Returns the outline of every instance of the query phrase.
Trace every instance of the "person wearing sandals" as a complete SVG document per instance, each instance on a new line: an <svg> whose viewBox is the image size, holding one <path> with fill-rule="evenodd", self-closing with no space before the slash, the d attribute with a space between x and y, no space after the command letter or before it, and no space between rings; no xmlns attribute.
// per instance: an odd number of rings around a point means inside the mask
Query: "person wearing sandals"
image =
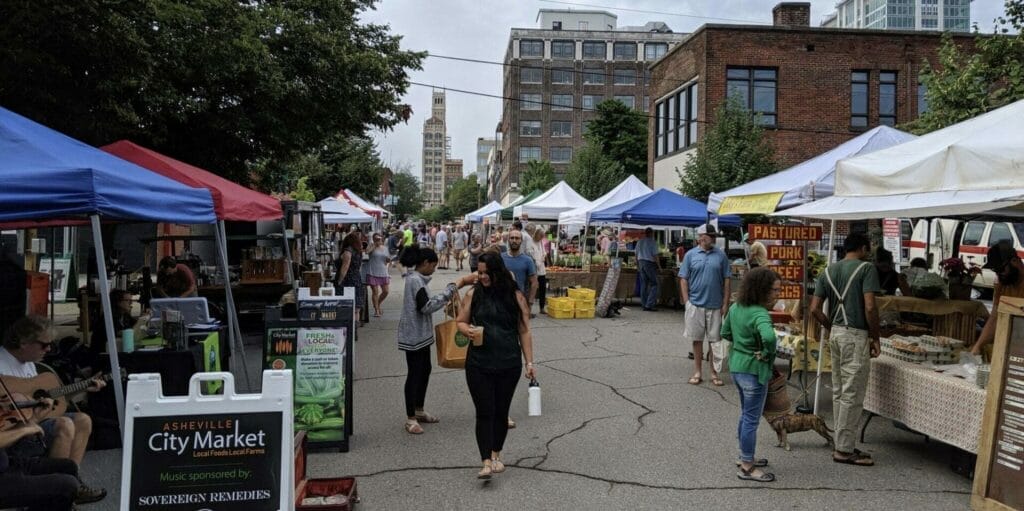
<svg viewBox="0 0 1024 511"><path fill-rule="evenodd" d="M875 295L881 291L878 273L874 265L867 261L870 251L870 241L866 235L854 232L844 240L845 259L831 265L819 276L811 304L812 314L824 328L830 331L829 344L832 359L833 403L835 438L835 450L832 454L833 462L872 467L874 462L871 456L856 449L856 433L861 417L870 368L870 358L878 357L880 353L878 310L875 303ZM826 298L830 304L828 316L823 311L823 305Z"/></svg>
<svg viewBox="0 0 1024 511"><path fill-rule="evenodd" d="M431 371L431 358L430 347L435 342L432 316L455 297L459 288L475 284L477 277L475 273L462 276L456 283L449 283L441 293L431 296L428 285L438 265L438 257L434 250L413 245L405 249L400 257L402 266L412 269L406 278L402 313L399 322L397 336L399 349L405 352L408 372L404 388L405 405L407 419L404 426L406 432L416 435L424 433L420 423L438 423L439 419L424 411L425 398Z"/></svg>
<svg viewBox="0 0 1024 511"><path fill-rule="evenodd" d="M346 235L342 242L340 257L335 262L336 266L335 285L337 295L341 295L344 287L354 287L356 294L355 317L360 317L361 304L365 303L366 288L362 281L361 268L363 251L362 232L354 231Z"/></svg>
<svg viewBox="0 0 1024 511"><path fill-rule="evenodd" d="M382 233L374 233L373 238L373 247L370 252L367 264L367 283L372 291L371 301L374 317L382 317L382 311L381 304L389 293L390 278L388 268L392 256L388 247L385 247Z"/></svg>
<svg viewBox="0 0 1024 511"><path fill-rule="evenodd" d="M476 477L487 480L494 474L504 472L505 466L500 458L509 427L508 413L523 367L523 358L526 363L525 377L530 380L536 376L533 361L532 335L529 327L530 309L525 296L519 289L500 254L486 252L479 257L477 284L467 294L457 320L458 331L472 340L468 348L465 370L467 383L476 411L475 435L483 465Z"/></svg>
<svg viewBox="0 0 1024 511"><path fill-rule="evenodd" d="M757 431L767 395L768 383L772 375L776 349L776 338L769 311L774 305L782 289L781 280L775 272L763 267L751 269L743 278L736 302L730 308L721 327L721 338L733 342L729 360L730 373L739 393L741 410L737 431L740 455L738 464L740 471L736 474L740 479L761 482L771 482L775 480L775 475L759 469L768 465L768 460L754 458L756 443Z"/></svg>
<svg viewBox="0 0 1024 511"><path fill-rule="evenodd" d="M716 386L725 385L720 377L725 348L721 342L720 333L722 319L729 307L731 267L729 259L723 251L715 246L716 230L713 225L705 224L697 228L698 246L686 252L678 273L681 302L685 304L684 323L684 339L691 341L695 370L688 383L698 385L702 382L703 346L706 340L712 353L712 384Z"/></svg>

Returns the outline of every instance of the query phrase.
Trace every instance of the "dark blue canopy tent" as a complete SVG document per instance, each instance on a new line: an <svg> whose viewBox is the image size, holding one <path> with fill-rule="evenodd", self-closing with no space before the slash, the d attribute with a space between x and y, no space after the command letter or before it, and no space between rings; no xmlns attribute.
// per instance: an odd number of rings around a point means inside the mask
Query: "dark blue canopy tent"
<svg viewBox="0 0 1024 511"><path fill-rule="evenodd" d="M651 193L614 206L593 212L591 216L591 222L608 222L641 226L655 225L660 226L696 226L708 222L708 215L705 204L667 189L662 188ZM739 216L723 216L717 218L718 226L740 226Z"/></svg>
<svg viewBox="0 0 1024 511"><path fill-rule="evenodd" d="M27 228L45 226L80 225L91 223L99 273L99 281L112 373L120 374L106 270L100 228L100 218L117 221L166 222L186 224L214 224L217 220L210 191L204 188L192 188L123 160L0 107L0 228ZM114 388L122 434L124 430L124 398L122 385L115 383Z"/></svg>

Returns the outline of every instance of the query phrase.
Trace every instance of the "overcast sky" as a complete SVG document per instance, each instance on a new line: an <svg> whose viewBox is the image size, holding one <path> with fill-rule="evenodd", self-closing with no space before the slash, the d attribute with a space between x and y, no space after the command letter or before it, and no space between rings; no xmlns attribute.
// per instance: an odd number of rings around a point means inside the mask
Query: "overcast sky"
<svg viewBox="0 0 1024 511"><path fill-rule="evenodd" d="M676 32L691 32L704 23L771 23L771 10L780 0L700 0L685 2L674 0L566 0L579 6L535 0L380 0L376 10L364 14L363 21L389 24L392 32L403 36L402 48L429 52L433 54L501 62L503 60L511 28L535 28L538 9L605 9L618 16L618 26L642 25L648 21L664 21ZM501 112L501 100L449 91L447 95L447 124L452 146L452 158L463 159L466 174L475 171L477 137L492 137ZM383 161L393 167L408 164L415 176L421 177L421 135L423 121L430 116L430 88L413 85L403 100L412 106L414 113L407 124L401 124L392 131L374 133ZM411 81L444 87L502 95L502 66L453 61L429 56L423 63L423 70L411 72ZM983 32L991 32L992 20L1003 12L1004 0L974 0L971 7L972 24L977 22ZM812 0L812 24L817 25L823 16L834 10L835 0ZM654 11L659 13L634 12L637 10Z"/></svg>

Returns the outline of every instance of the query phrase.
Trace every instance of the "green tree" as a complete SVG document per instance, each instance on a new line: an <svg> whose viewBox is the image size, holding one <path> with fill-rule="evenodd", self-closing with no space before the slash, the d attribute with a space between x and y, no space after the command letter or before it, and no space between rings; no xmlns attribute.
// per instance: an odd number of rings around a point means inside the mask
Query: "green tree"
<svg viewBox="0 0 1024 511"><path fill-rule="evenodd" d="M454 215L451 209L447 205L443 204L438 206L424 210L421 215L424 220L431 223L435 222L440 223L452 221Z"/></svg>
<svg viewBox="0 0 1024 511"><path fill-rule="evenodd" d="M648 134L648 120L646 115L615 100L606 100L597 105L597 116L589 123L587 131L584 136L587 141L593 143L608 159L620 163L627 174L632 174L646 182L647 178Z"/></svg>
<svg viewBox="0 0 1024 511"><path fill-rule="evenodd" d="M399 102L409 86L408 70L419 69L424 54L401 50L399 37L389 33L389 26L359 23L361 14L374 7L376 0L328 1L216 0L185 2L175 0L79 1L40 0L31 2L0 2L0 105L89 143L100 146L124 137L244 184L259 183L287 184L277 169L323 149L332 136L360 136L372 129L388 129L408 118L410 109Z"/></svg>
<svg viewBox="0 0 1024 511"><path fill-rule="evenodd" d="M521 173L519 186L521 195L526 195L538 190L543 192L553 187L556 183L553 167L549 161L543 160L532 160L528 162L528 169Z"/></svg>
<svg viewBox="0 0 1024 511"><path fill-rule="evenodd" d="M412 175L408 167L397 169L393 176L393 185L392 192L397 201L394 207L394 212L397 217L407 219L419 214L422 209L422 200L420 184L417 178Z"/></svg>
<svg viewBox="0 0 1024 511"><path fill-rule="evenodd" d="M577 151L566 173L565 178L566 183L588 200L594 200L620 184L628 175L621 164L602 153L601 149L593 141L588 141L583 148Z"/></svg>
<svg viewBox="0 0 1024 511"><path fill-rule="evenodd" d="M478 208L478 203L479 187L475 175L472 175L455 182L446 194L445 203L449 208L452 214L455 218L459 218L472 211Z"/></svg>
<svg viewBox="0 0 1024 511"><path fill-rule="evenodd" d="M926 61L919 80L926 88L925 96L929 109L917 119L900 127L917 134L924 134L965 120L1024 98L1024 0L1007 0L1005 4L1006 14L994 20L995 37L976 33L974 40L975 49L972 53L957 46L949 34L944 34L942 45L939 49L937 67L932 68Z"/></svg>
<svg viewBox="0 0 1024 511"><path fill-rule="evenodd" d="M322 151L315 153L317 157L324 165L321 172L311 176L311 186L320 198L335 194L342 188L347 188L367 200L375 201L379 194L383 171L383 164L372 140L366 137L349 137L333 136Z"/></svg>
<svg viewBox="0 0 1024 511"><path fill-rule="evenodd" d="M723 191L775 172L777 168L774 158L774 150L761 127L758 116L753 116L735 97L731 97L715 111L715 122L706 132L698 144L695 154L687 161L684 172L680 174L680 192L699 201L706 201L710 193Z"/></svg>

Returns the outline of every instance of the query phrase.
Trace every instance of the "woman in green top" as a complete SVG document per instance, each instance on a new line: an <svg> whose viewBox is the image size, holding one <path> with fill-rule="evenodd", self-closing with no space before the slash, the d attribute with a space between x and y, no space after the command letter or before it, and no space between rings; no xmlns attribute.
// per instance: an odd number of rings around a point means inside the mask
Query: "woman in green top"
<svg viewBox="0 0 1024 511"><path fill-rule="evenodd" d="M781 280L775 272L765 267L758 267L748 272L741 283L736 302L730 308L721 328L721 337L732 342L729 365L733 380L739 391L742 412L738 424L738 434L740 453L738 478L760 482L771 482L775 480L775 476L760 469L768 464L766 459L755 460L756 434L766 399L768 385L772 372L776 351L776 338L769 311L774 305L781 290Z"/></svg>
<svg viewBox="0 0 1024 511"><path fill-rule="evenodd" d="M498 253L484 252L477 263L478 279L473 289L467 293L457 319L459 332L473 340L468 349L465 367L466 380L476 411L476 438L483 465L477 477L481 479L488 479L494 474L503 472L506 468L499 458L508 432L508 413L523 367L522 359L526 361L525 377L532 379L535 375L533 364L532 337L529 326L530 308Z"/></svg>

